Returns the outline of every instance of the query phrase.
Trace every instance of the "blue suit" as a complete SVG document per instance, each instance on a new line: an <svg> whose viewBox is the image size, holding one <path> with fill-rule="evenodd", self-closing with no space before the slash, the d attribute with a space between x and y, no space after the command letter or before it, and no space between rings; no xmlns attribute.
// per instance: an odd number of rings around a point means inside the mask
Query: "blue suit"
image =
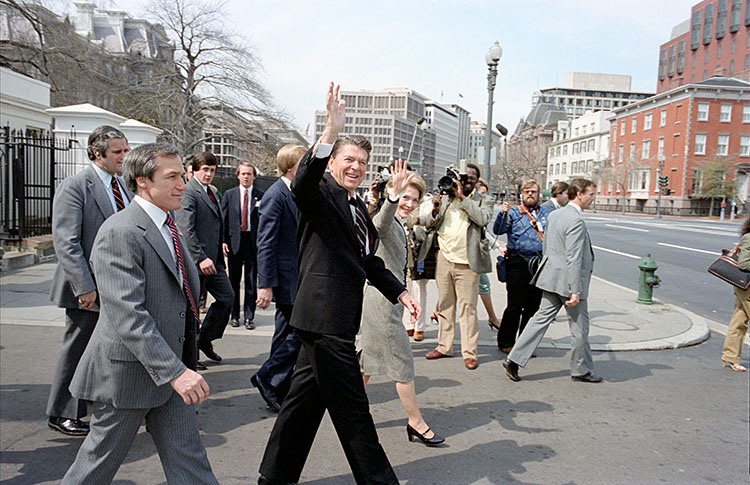
<svg viewBox="0 0 750 485"><path fill-rule="evenodd" d="M273 296L276 305L275 328L269 358L255 375L275 396L280 403L287 391L300 346L298 334L289 324L296 292L298 269L298 254L296 238L298 212L290 190L282 179L278 179L266 192L261 202L257 241L258 282L259 288L272 288Z"/></svg>

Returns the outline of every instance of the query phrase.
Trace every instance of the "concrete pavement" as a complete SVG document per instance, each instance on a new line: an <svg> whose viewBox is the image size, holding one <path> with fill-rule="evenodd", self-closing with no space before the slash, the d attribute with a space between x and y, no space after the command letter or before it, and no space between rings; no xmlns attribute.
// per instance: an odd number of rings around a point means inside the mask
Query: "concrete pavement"
<svg viewBox="0 0 750 485"><path fill-rule="evenodd" d="M505 483L515 481L542 483L631 483L719 481L737 483L747 477L747 376L720 369L720 338L672 352L602 352L606 350L651 350L691 345L709 338L708 321L670 305L637 306L634 292L594 279L591 292L592 339L596 371L606 379L602 385L573 384L568 377L565 316L551 326L538 357L522 370L523 382L513 384L505 377L484 310L480 308L480 368L467 372L460 358L427 361L423 355L434 347L438 328L428 323L426 341L414 344L418 401L427 422L448 440L443 448L431 449L405 440L405 415L391 381L374 377L367 390L381 442L403 484ZM54 433L45 426L44 408L63 330L63 312L48 303L46 295L55 264L43 264L0 275L0 477L3 483L57 483L74 458L81 440ZM215 345L224 360L220 365L210 364L205 376L211 388L211 398L197 409L203 440L220 483L253 483L274 418L248 380L266 358L273 327L273 310L258 311L256 331L228 328L225 337ZM354 484L331 422L325 418L303 473L302 482L321 484ZM163 483L164 475L149 436L142 428L114 483ZM504 285L491 281L496 311L504 309ZM429 285L428 309L434 305L436 290Z"/></svg>

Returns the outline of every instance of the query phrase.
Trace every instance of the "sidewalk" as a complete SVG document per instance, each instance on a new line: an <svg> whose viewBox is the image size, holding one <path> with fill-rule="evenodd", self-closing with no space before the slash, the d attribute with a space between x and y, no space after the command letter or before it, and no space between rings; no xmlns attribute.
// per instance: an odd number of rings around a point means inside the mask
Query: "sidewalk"
<svg viewBox="0 0 750 485"><path fill-rule="evenodd" d="M593 351L626 351L671 349L697 344L707 339L710 333L706 319L673 305L660 303L657 299L653 305L643 305L635 303L636 291L594 277L590 288L589 309L591 323L590 340ZM52 326L64 326L64 312L48 301L49 286L57 263L45 263L0 275L0 324ZM568 349L570 336L565 314L562 309L557 320L549 329L540 348ZM240 328L227 327L227 334L238 334L269 339L272 335L273 305L267 310L257 312L258 329L251 331ZM493 300L496 312L500 318L506 302L505 285L497 281L494 273L491 278ZM495 346L494 334L488 328L484 309L479 302L480 346ZM434 308L437 290L432 280L428 285L428 302L427 315ZM425 342L436 343L437 326L427 323Z"/></svg>

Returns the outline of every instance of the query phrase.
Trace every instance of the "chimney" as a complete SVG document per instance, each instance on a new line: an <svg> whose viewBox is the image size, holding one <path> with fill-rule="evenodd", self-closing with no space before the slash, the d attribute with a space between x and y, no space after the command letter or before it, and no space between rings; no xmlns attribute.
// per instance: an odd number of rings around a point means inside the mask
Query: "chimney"
<svg viewBox="0 0 750 485"><path fill-rule="evenodd" d="M93 2L74 2L77 12L75 19L75 25L76 33L85 37L93 34L94 23L93 20L96 6Z"/></svg>

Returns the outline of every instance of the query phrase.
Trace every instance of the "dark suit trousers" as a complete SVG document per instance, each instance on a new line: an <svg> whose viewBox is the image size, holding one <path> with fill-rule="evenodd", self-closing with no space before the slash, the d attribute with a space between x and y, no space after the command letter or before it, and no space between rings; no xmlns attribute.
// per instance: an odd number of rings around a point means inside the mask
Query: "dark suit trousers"
<svg viewBox="0 0 750 485"><path fill-rule="evenodd" d="M241 242L239 252L235 255L230 254L228 257L228 263L229 277L234 294L234 298L232 306L231 315L232 319L239 319L240 313L240 281L244 275L244 288L243 313L246 320L254 320L256 307L257 291L257 250L252 241L250 231L241 233Z"/></svg>
<svg viewBox="0 0 750 485"><path fill-rule="evenodd" d="M73 397L68 389L77 366L93 332L99 316L99 312L76 309L66 309L66 327L63 339L63 344L56 367L52 383L46 412L48 417L64 417L70 419L79 419L87 415L87 401L79 400Z"/></svg>
<svg viewBox="0 0 750 485"><path fill-rule="evenodd" d="M509 258L507 264L507 279L506 283L507 295L507 305L503 315L497 336L498 348L504 348L513 347L516 341L516 337L523 331L531 317L538 311L541 301L542 291L530 283L533 275L529 273L527 260L519 255L512 254Z"/></svg>
<svg viewBox="0 0 750 485"><path fill-rule="evenodd" d="M292 372L299 353L300 341L297 331L289 325L292 312L293 305L282 305L276 304L275 327L269 357L257 372L258 378L265 384L273 388L278 399L282 401L289 388Z"/></svg>
<svg viewBox="0 0 750 485"><path fill-rule="evenodd" d="M217 271L216 275L208 275L200 274L200 280L201 292L205 288L210 295L215 299L208 310L200 328L198 341L199 347L202 342L209 342L221 338L227 325L234 295L225 267L222 254L213 260Z"/></svg>
<svg viewBox="0 0 750 485"><path fill-rule="evenodd" d="M283 403L268 442L260 469L260 473L273 480L288 482L298 481L324 413L327 409L341 443L357 484L397 484L398 480L378 440L355 351L354 338L320 334L297 330L301 341L301 347L289 393Z"/></svg>

